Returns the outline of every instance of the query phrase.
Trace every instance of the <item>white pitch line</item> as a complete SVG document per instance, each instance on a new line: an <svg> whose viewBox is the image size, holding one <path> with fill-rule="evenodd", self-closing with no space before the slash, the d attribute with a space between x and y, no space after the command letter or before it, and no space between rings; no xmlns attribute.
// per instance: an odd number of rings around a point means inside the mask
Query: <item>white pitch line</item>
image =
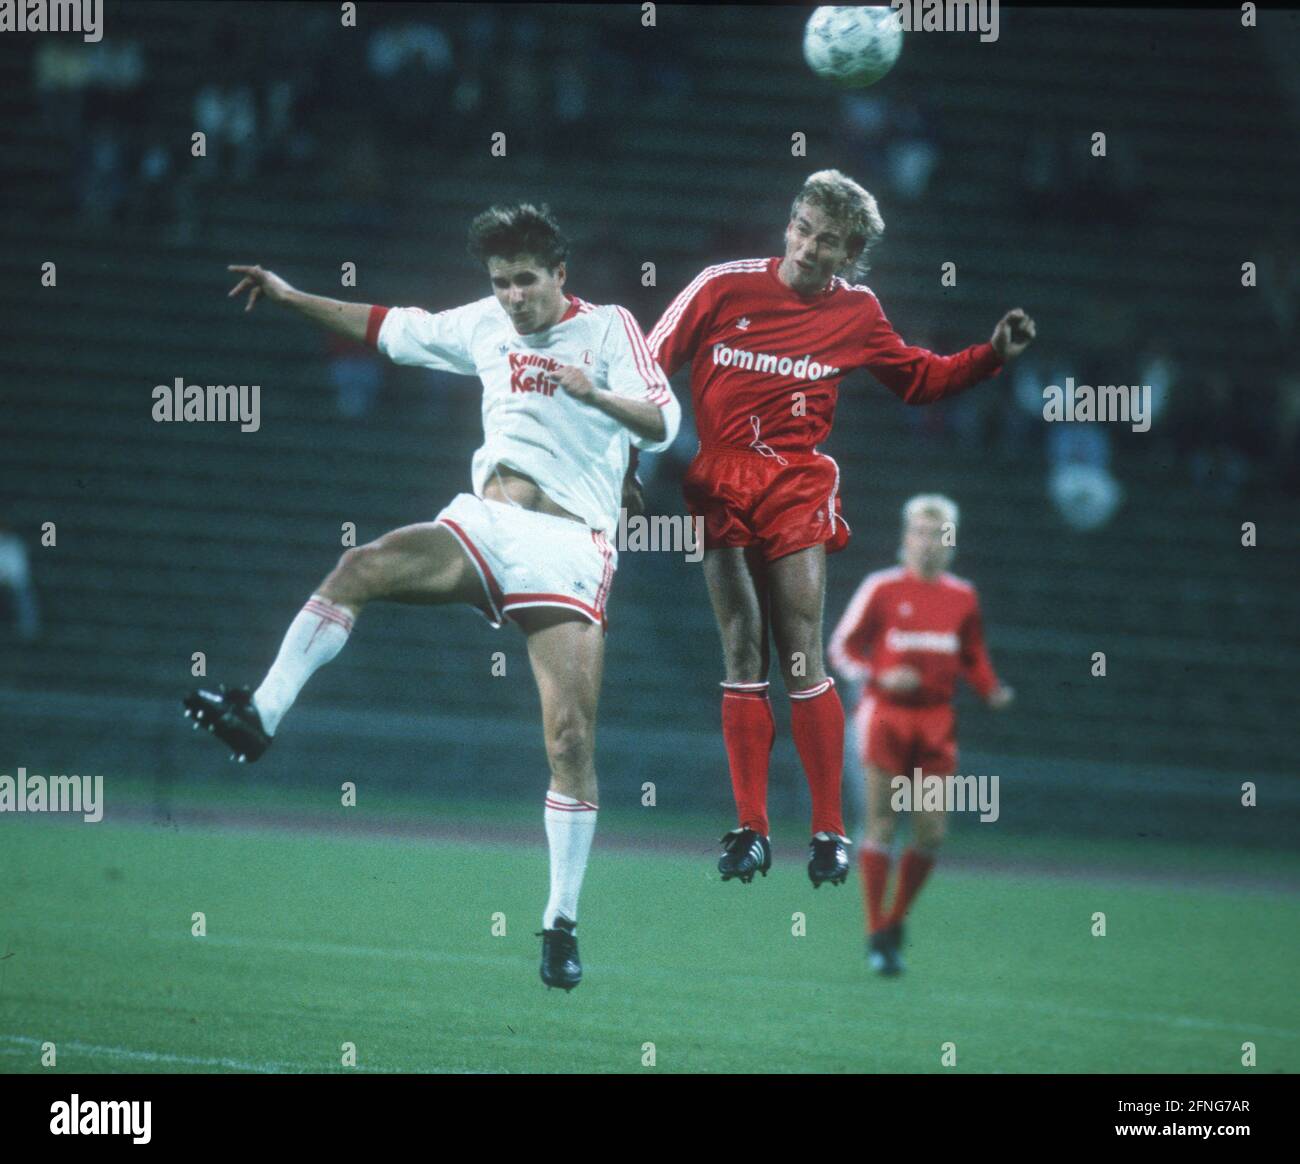
<svg viewBox="0 0 1300 1164"><path fill-rule="evenodd" d="M44 1040L26 1036L0 1035L0 1053L15 1055L31 1050L39 1051L45 1042L55 1042L58 1053L72 1052L146 1063L216 1067L238 1071L262 1073L282 1073L294 1071L313 1071L312 1065L271 1062L263 1063L251 1063L228 1058L215 1058L188 1056L118 1047L109 1047L66 1040Z"/></svg>
<svg viewBox="0 0 1300 1164"><path fill-rule="evenodd" d="M252 1063L233 1059L189 1056L119 1047L109 1047L67 1040L38 1039L33 1037L0 1034L0 1054L14 1056L40 1049L46 1041L55 1041L58 1053L69 1050L78 1053L120 1059L135 1062L220 1068L233 1071L276 1074L297 1073L315 1074L360 1072L365 1073L391 1073L389 1069L374 1068L362 1066L327 1072L325 1063L295 1063L271 1061ZM411 1068L410 1073L424 1074L445 1072L445 1069Z"/></svg>

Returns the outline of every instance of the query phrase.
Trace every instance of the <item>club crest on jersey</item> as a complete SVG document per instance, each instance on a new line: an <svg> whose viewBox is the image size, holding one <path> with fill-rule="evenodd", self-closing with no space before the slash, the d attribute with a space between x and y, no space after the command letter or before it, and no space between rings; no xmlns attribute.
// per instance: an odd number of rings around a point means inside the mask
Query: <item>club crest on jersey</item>
<svg viewBox="0 0 1300 1164"><path fill-rule="evenodd" d="M562 365L556 360L550 357L529 353L523 354L511 352L509 358L511 373L511 393L528 393L537 392L549 397L554 395L557 386L547 378L547 373L558 371Z"/></svg>
<svg viewBox="0 0 1300 1164"><path fill-rule="evenodd" d="M592 351L588 349L583 351L582 356L582 363L590 367L593 363L593 355Z"/></svg>

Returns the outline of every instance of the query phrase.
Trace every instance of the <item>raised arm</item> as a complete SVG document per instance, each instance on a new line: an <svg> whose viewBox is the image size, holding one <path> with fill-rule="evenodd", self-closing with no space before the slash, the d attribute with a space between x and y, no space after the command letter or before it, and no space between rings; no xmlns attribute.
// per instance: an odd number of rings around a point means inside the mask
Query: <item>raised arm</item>
<svg viewBox="0 0 1300 1164"><path fill-rule="evenodd" d="M999 321L989 341L946 356L907 344L900 338L881 311L868 339L869 355L865 365L876 378L907 404L920 405L931 403L962 392L999 371L1003 364L1022 353L1037 333L1034 321L1020 308L1007 312Z"/></svg>
<svg viewBox="0 0 1300 1164"><path fill-rule="evenodd" d="M236 297L248 289L250 293L244 312L251 311L259 297L264 295L267 299L293 308L309 319L358 342L366 341L372 305L352 303L309 294L296 289L281 277L258 266L230 265L227 269L241 276L241 280L229 293L228 297Z"/></svg>

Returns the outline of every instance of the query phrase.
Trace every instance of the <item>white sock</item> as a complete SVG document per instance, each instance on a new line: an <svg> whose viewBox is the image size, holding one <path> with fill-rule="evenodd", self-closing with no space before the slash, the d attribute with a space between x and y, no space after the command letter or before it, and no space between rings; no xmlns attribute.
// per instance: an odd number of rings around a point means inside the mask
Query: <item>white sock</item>
<svg viewBox="0 0 1300 1164"><path fill-rule="evenodd" d="M550 855L550 894L543 918L543 929L554 929L556 918L562 916L576 923L578 900L596 824L597 806L551 790L546 795L544 817Z"/></svg>
<svg viewBox="0 0 1300 1164"><path fill-rule="evenodd" d="M353 626L353 617L347 609L314 594L290 625L273 666L253 696L254 705L268 734L274 735L280 721L313 673L321 666L335 657L345 644Z"/></svg>

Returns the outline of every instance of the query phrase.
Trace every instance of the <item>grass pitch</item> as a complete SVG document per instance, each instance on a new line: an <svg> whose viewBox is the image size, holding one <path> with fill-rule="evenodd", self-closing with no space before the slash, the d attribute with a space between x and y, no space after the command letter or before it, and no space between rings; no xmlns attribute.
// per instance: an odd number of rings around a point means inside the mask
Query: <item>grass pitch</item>
<svg viewBox="0 0 1300 1164"><path fill-rule="evenodd" d="M539 918L548 875L539 808L389 802L382 811L320 807L312 816L292 794L231 789L187 793L172 822L151 820L146 800L95 825L45 817L0 817L0 1072L41 1072L42 1043L56 1044L58 1071L481 1072L1240 1072L1243 1042L1257 1045L1258 1073L1300 1068L1300 1013L1292 983L1300 930L1295 857L1116 844L1101 846L971 835L954 839L909 920L906 976L882 981L864 968L858 883L813 891L805 878L802 824L776 830L774 872L750 886L720 883L714 870L716 822L604 809L584 892L579 931L586 981L570 995L544 989L537 976ZM1276 875L1279 885L1232 888L1180 880L1180 869ZM1051 864L1086 858L1118 872L1053 874ZM411 829L410 835L355 829L363 814ZM356 1068L342 1066L343 1044L356 1045ZM1093 937L1094 913L1105 913L1106 936ZM942 1065L943 1044L955 1044L956 1066ZM203 913L207 936L193 937L194 914Z"/></svg>

